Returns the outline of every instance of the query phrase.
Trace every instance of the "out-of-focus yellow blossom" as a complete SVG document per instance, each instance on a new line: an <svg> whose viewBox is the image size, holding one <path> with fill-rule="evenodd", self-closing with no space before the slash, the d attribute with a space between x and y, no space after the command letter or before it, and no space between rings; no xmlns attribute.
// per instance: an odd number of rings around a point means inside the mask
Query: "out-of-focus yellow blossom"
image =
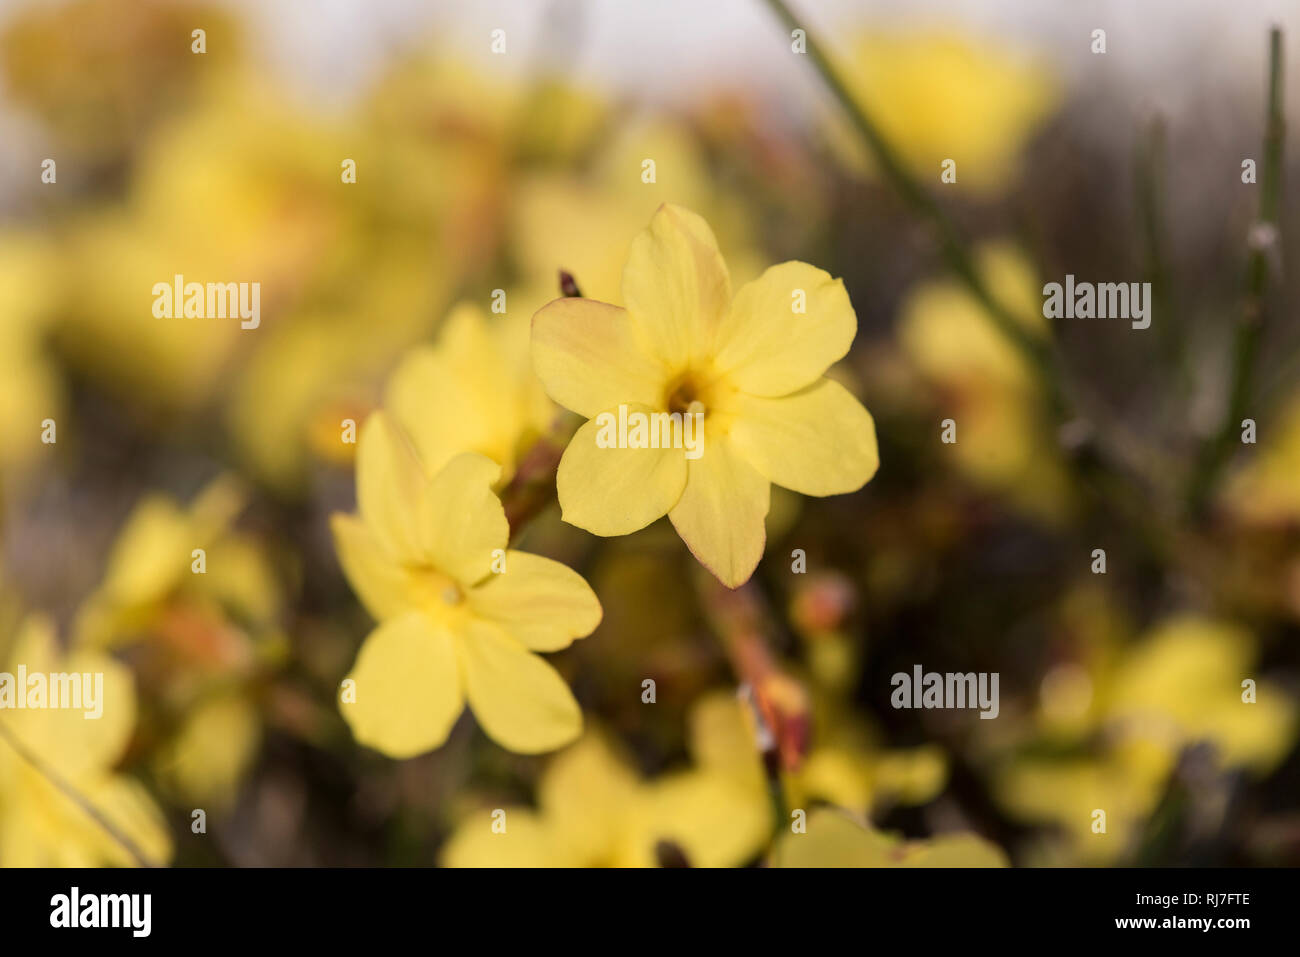
<svg viewBox="0 0 1300 957"><path fill-rule="evenodd" d="M386 140L380 150L356 118L326 119L296 110L256 76L216 71L195 108L157 129L143 148L125 204L90 212L70 233L71 268L77 277L60 344L76 365L150 417L191 410L212 399L236 370L226 416L238 449L263 479L288 492L300 480L318 417L371 392L398 354L428 332L446 303L453 274L474 264L456 230L476 213L456 188L457 153L407 139ZM242 318L159 318L153 314L150 289L177 276L188 282L258 283L260 313L257 328L241 328ZM344 182L343 160L356 162L356 182Z"/></svg>
<svg viewBox="0 0 1300 957"><path fill-rule="evenodd" d="M792 261L772 267L732 296L729 275L708 224L687 209L665 204L633 243L623 277L623 308L587 299L559 299L539 311L533 321L533 364L551 398L588 419L569 444L558 469L557 488L565 521L604 537L632 533L666 514L694 555L725 584L733 588L748 579L762 556L771 483L817 497L855 491L874 475L879 461L872 417L848 391L822 373L846 353L856 333L856 317L842 282L807 264ZM684 448L601 448L602 419L619 421L620 413L703 415L701 455L689 459ZM797 311L801 293L807 311Z"/></svg>
<svg viewBox="0 0 1300 957"><path fill-rule="evenodd" d="M945 159L956 161L956 187L985 195L1002 188L1014 174L1016 158L1030 135L1059 102L1058 83L1041 65L1017 58L1012 51L951 31L864 32L855 39L840 64L850 90L917 178L938 183ZM845 121L836 117L832 140L858 167L870 166L859 141L844 128Z"/></svg>
<svg viewBox="0 0 1300 957"><path fill-rule="evenodd" d="M84 605L77 619L76 638L79 643L103 646L137 639L162 613L179 591L205 589L209 578L193 573L194 550L205 550L204 566L220 577L222 565L209 554L229 533L229 526L245 505L245 495L237 479L223 475L204 488L187 508L162 494L147 496L132 511L112 547L101 584ZM265 593L253 599L264 608L272 601ZM270 589L270 582L262 582L262 589Z"/></svg>
<svg viewBox="0 0 1300 957"><path fill-rule="evenodd" d="M225 475L208 484L187 508L162 495L147 496L130 514L111 550L102 583L84 605L76 623L77 642L94 648L142 643L141 669L150 674L167 710L179 716L180 730L165 745L159 761L163 778L184 796L218 805L226 803L256 754L261 737L256 708L245 687L259 664L273 664L286 645L277 625L281 601L274 570L259 543L229 528L246 501L238 480ZM203 573L194 573L195 549L203 549Z"/></svg>
<svg viewBox="0 0 1300 957"><path fill-rule="evenodd" d="M477 452L497 462L502 467L502 481L509 481L521 454L530 443L549 431L557 412L533 372L529 352L529 325L531 314L521 308L507 310L506 316L490 316L478 306L463 303L450 313L435 344L410 349L390 378L386 387L385 408L412 440L428 474L435 474L457 454L467 451Z"/></svg>
<svg viewBox="0 0 1300 957"><path fill-rule="evenodd" d="M807 816L806 833L785 833L779 841L772 857L772 865L778 867L811 868L944 867L992 868L1008 866L1005 854L995 845L971 833L943 834L925 840L907 841L883 832L876 831L840 811L820 808Z"/></svg>
<svg viewBox="0 0 1300 957"><path fill-rule="evenodd" d="M338 167L320 158L347 155L340 132L302 117L249 78L220 76L210 83L201 106L159 129L142 153L126 205L91 213L70 237L71 267L78 277L62 343L64 351L85 371L150 412L190 408L210 396L237 350L252 347L304 293L313 275L331 275L362 250L361 214L339 181ZM159 318L153 314L153 285L172 282L178 273L187 282L259 282L260 325L243 330L240 318Z"/></svg>
<svg viewBox="0 0 1300 957"><path fill-rule="evenodd" d="M595 138L605 120L609 108L590 88L578 87L555 75L543 75L524 84L497 72L481 71L446 51L400 61L377 84L367 111L380 129L409 132L431 139L476 141L509 162L571 160Z"/></svg>
<svg viewBox="0 0 1300 957"><path fill-rule="evenodd" d="M227 10L208 4L178 5L167 0L137 0L126 6L114 0L79 0L52 5L32 4L17 13L0 37L0 58L6 90L18 104L37 112L54 138L60 174L66 174L74 163L80 166L108 165L130 158L140 139L163 117L182 108L206 75L239 62L243 45ZM207 50L201 57L191 51L191 32L198 23L205 30Z"/></svg>
<svg viewBox="0 0 1300 957"><path fill-rule="evenodd" d="M598 734L588 733L580 742L554 758L539 782L536 808L504 807L504 832L494 830L493 809L484 809L462 822L443 851L443 863L453 867L514 866L651 867L679 853L691 867L722 867L742 864L759 854L770 832L767 808L737 800L732 786L722 777L690 771L679 772L644 782Z"/></svg>
<svg viewBox="0 0 1300 957"><path fill-rule="evenodd" d="M946 761L937 747L885 751L875 747L859 727L848 725L825 733L814 733L813 748L798 770L782 775L787 804L805 807L814 802L826 802L860 813L868 813L874 803L923 804L933 799L947 781ZM736 790L735 800L747 802L754 812L770 821L771 808L767 782L752 721L742 703L732 694L721 692L706 695L692 709L690 717L690 750L697 767L731 781Z"/></svg>
<svg viewBox="0 0 1300 957"><path fill-rule="evenodd" d="M581 711L561 676L535 652L557 651L593 631L601 619L601 606L584 579L559 562L507 548L509 532L504 510L492 490L502 468L477 452L457 454L434 475L426 473L410 438L383 412L377 412L363 426L357 457L358 516L335 514L331 522L340 563L365 607L381 623L364 642L350 676L356 700L343 697L342 711L359 742L401 759L441 746L467 702L487 734L507 749L527 753L553 750L577 738L582 728Z"/></svg>
<svg viewBox="0 0 1300 957"><path fill-rule="evenodd" d="M1223 498L1228 508L1247 522L1254 524L1300 522L1300 394L1296 394L1281 410L1275 425L1264 431L1269 437L1261 439L1259 451L1252 461L1230 478L1224 489Z"/></svg>
<svg viewBox="0 0 1300 957"><path fill-rule="evenodd" d="M261 736L257 713L245 697L237 693L217 694L199 702L191 713L186 716L178 733L164 748L158 760L158 770L163 777L184 799L207 802L218 807L228 807L235 799L237 786L254 759Z"/></svg>
<svg viewBox="0 0 1300 957"><path fill-rule="evenodd" d="M622 276L633 238L661 205L667 201L702 213L729 251L729 268L738 283L756 277L762 269L755 255L746 250L752 229L746 209L712 181L699 150L684 132L663 122L630 125L601 156L594 169L579 176L571 172L545 171L522 180L514 207L514 237L524 272L536 285L553 285L558 268L573 274L585 298L620 304ZM644 182L643 162L654 161L654 182Z"/></svg>
<svg viewBox="0 0 1300 957"><path fill-rule="evenodd" d="M1283 687L1260 679L1254 671L1255 643L1249 632L1231 623L1188 616L1169 620L1156 627L1121 661L1108 702L1108 720L1115 723L1126 737L1150 742L1172 752L1199 741L1212 742L1226 767L1246 767L1259 774L1273 770L1296 741L1297 703ZM1245 679L1255 680L1255 702L1243 701Z"/></svg>
<svg viewBox="0 0 1300 957"><path fill-rule="evenodd" d="M923 376L939 389L945 403L940 410L957 423L957 442L943 447L970 479L1003 495L1036 517L1057 523L1069 514L1070 502L1067 475L1041 413L1044 400L1032 369L994 324L973 296L953 279L922 284L901 304L898 335L902 350ZM1006 245L989 245L978 250L978 265L996 299L1036 338L1048 333L1032 269L1019 253Z"/></svg>
<svg viewBox="0 0 1300 957"><path fill-rule="evenodd" d="M95 818L96 813L150 863L167 863L173 849L160 811L138 781L113 770L128 744L136 718L136 699L129 670L103 653L83 648L66 656L60 653L51 625L37 616L26 621L10 649L5 671L13 675L22 664L29 675L60 673L103 675L99 718L87 717L83 708L0 709L0 865L12 867L51 867L128 866L139 863L134 854ZM93 813L79 802L87 802Z"/></svg>
<svg viewBox="0 0 1300 957"><path fill-rule="evenodd" d="M1110 863L1131 851L1134 838L1156 805L1174 761L1169 751L1138 742L1121 742L1099 755L1084 755L1059 758L1024 756L996 774L995 790L1000 802L1013 816L1025 821L1054 825L1060 829L1065 842L1061 847L1051 841L1037 853L1048 855L1036 863ZM1095 811L1104 811L1105 832L1093 829L1101 827Z"/></svg>
<svg viewBox="0 0 1300 957"><path fill-rule="evenodd" d="M56 285L51 260L52 251L38 237L9 232L0 235L0 473L24 466L41 450L42 421L54 418L57 427L65 428L62 418L64 395L56 370L45 354L42 338L46 333Z"/></svg>
<svg viewBox="0 0 1300 957"><path fill-rule="evenodd" d="M1187 616L1160 623L1128 652L1112 660L1103 655L1095 669L1075 665L1044 684L1043 693L1069 700L1043 703L1045 709L1071 710L1077 718L1066 725L1052 719L1043 728L1060 742L1065 727L1084 745L1088 731L1097 735L1097 747L1056 757L1026 756L1010 760L997 775L996 790L1003 805L1022 819L1059 825L1067 839L1068 845L1053 852L1067 860L1110 862L1132 850L1132 840L1157 803L1183 748L1203 741L1213 745L1221 765L1265 774L1279 763L1296 741L1297 702L1279 686L1253 675L1254 642L1247 631L1229 623ZM1243 680L1256 680L1254 704L1243 701ZM1106 812L1106 833L1093 831L1093 811Z"/></svg>

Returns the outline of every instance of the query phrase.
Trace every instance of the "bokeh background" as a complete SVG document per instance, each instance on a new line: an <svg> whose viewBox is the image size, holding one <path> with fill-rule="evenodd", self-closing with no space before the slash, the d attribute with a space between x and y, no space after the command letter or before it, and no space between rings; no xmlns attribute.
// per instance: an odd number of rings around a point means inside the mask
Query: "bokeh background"
<svg viewBox="0 0 1300 957"><path fill-rule="evenodd" d="M809 62L764 3L190 3L78 0L0 6L0 669L20 652L103 669L136 703L94 742L55 725L29 728L26 757L0 739L0 864L397 865L498 862L480 841L491 808L532 808L557 849L548 863L836 864L835 846L784 848L789 809L839 808L889 848L936 854L954 833L981 837L973 862L1023 865L1300 863L1300 337L1295 270L1281 268L1298 205L1284 186L1263 341L1248 401L1259 435L1207 469L1203 451L1222 419L1260 186L1241 182L1242 159L1263 163L1270 26L1300 37L1295 4L808 3L807 30L827 44L854 97L959 227L992 291L1055 356L1070 415L1053 416L1045 382L945 268L931 225L891 187ZM443 357L449 404L531 374L515 353L457 353L442 325L459 303L489 313L494 290L505 290L511 330L558 294L557 270L571 271L586 295L616 303L626 246L663 201L691 207L712 224L737 286L775 261L802 259L844 278L860 322L852 353L833 371L875 415L883 467L860 493L822 500L774 492L766 556L739 602L709 585L665 521L625 539L596 539L543 510L521 544L574 566L592 583L606 611L599 630L553 658L584 708L589 736L561 756L515 756L487 740L467 714L438 752L397 762L355 744L335 699L370 622L341 575L327 519L354 506L351 451L339 428L383 404L391 374L419 348ZM262 325L154 319L151 286L174 276L261 282ZM1153 323L1043 320L1040 288L1068 273L1093 281L1152 281ZM913 668L1000 673L1000 715L891 709L889 676ZM760 762L740 686L798 719L773 768ZM585 846L596 820L641 842L625 854ZM677 800L689 774L716 784L709 802ZM760 643L770 669L749 673L744 643ZM1295 68L1283 83L1293 127L1300 95ZM691 839L655 840L666 812ZM959 422L958 444L940 443L940 420ZM193 547L207 549L208 574L190 574ZM957 183L939 183L943 159L957 159ZM356 160L356 184L339 181L344 158ZM190 52L194 28L206 30L207 53ZM57 182L41 182L43 159L57 160ZM116 822L106 830L69 792ZM1107 30L1107 53L1090 52L1096 28Z"/></svg>

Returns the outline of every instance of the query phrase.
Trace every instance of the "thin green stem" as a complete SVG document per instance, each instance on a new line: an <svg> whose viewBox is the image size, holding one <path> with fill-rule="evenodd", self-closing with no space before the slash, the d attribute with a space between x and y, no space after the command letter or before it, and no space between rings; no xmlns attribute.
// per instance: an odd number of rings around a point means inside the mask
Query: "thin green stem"
<svg viewBox="0 0 1300 957"><path fill-rule="evenodd" d="M1283 98L1284 54L1281 29L1275 26L1270 33L1269 56L1269 83L1263 163L1260 172L1260 203L1258 216L1250 231L1250 249L1246 272L1244 300L1238 313L1233 345L1233 356L1228 395L1219 427L1205 448L1191 482L1188 499L1193 512L1203 508L1219 474L1229 458L1235 435L1248 411L1253 394L1252 380L1264 328L1272 262L1279 250L1278 228L1285 126Z"/></svg>
<svg viewBox="0 0 1300 957"><path fill-rule="evenodd" d="M960 232L929 192L921 186L867 112L852 94L816 38L799 22L784 0L764 0L787 29L803 29L807 55L846 114L873 154L879 171L909 206L933 225L938 239L941 252L950 269L984 307L990 319L1036 369L1046 385L1055 411L1063 415L1065 403L1061 394L1051 351L1045 344L1031 335L1023 324L997 300L982 277Z"/></svg>

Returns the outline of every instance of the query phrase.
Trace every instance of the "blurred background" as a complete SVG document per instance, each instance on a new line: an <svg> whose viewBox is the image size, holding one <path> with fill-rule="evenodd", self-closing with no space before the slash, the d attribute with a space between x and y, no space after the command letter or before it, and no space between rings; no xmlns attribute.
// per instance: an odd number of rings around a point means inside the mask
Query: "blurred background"
<svg viewBox="0 0 1300 957"><path fill-rule="evenodd" d="M1264 166L1271 26L1295 49L1300 13L1294 3L805 2L807 32L825 44L852 97L963 233L983 281L1032 340L1055 355L1047 382L947 269L930 222L899 193L765 2L216 3L5 0L0 26L0 671L20 653L96 663L136 706L90 744L44 731L36 765L0 738L0 864L311 865L502 863L472 838L492 808L529 808L558 850L549 863L779 863L789 809L839 808L860 825L923 849L951 834L978 834L993 860L1019 866L1300 864L1300 335L1295 274L1269 242L1264 333L1246 393L1258 443L1216 445L1225 417L1261 185L1242 182L1243 159ZM689 206L712 224L737 287L772 263L798 258L844 278L860 322L852 353L832 371L875 415L883 467L862 492L823 500L774 491L766 556L738 603L707 584L666 521L623 539L594 539L545 509L523 533L522 548L563 560L592 582L606 613L596 633L552 658L584 708L589 736L561 756L515 756L487 740L467 713L440 751L398 762L356 745L337 708L337 688L372 624L340 574L328 515L354 509L351 449L339 432L391 397L390 376L421 349L474 366L472 380L505 383L530 374L513 342L498 355L458 354L440 329L455 306L469 303L510 338L558 291L561 268L591 297L616 303L626 247L663 201ZM1043 319L1041 285L1069 274L1093 282L1152 282L1152 325ZM261 282L261 324L154 318L151 287L174 276ZM918 664L935 671L1000 673L1001 714L892 709L890 675ZM740 686L794 716L776 768L762 766ZM626 857L584 847L584 821L609 818L631 793L642 817L615 823L641 843ZM675 782L707 776L716 800L675 803ZM1281 190L1281 249L1297 225L1296 191ZM754 676L736 644L758 640L772 668ZM1292 127L1300 104L1300 69L1281 83ZM86 816L69 791L105 810L111 829ZM690 839L654 831L666 807ZM943 419L960 423L956 445L939 442ZM208 573L190 574L194 547L206 548ZM490 313L495 289L506 292L506 318Z"/></svg>

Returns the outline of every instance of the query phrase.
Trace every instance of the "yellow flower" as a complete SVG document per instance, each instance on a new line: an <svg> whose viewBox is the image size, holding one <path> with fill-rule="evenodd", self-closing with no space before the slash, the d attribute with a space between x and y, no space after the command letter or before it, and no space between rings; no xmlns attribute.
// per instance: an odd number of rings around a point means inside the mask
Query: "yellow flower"
<svg viewBox="0 0 1300 957"><path fill-rule="evenodd" d="M956 187L984 194L1002 187L1014 173L1016 156L1034 129L1054 107L1059 97L1053 78L1034 63L1018 59L1009 52L953 32L863 33L851 45L852 58L845 58L848 87L917 176L937 183L944 160L956 161ZM839 127L834 127L834 144L842 146L856 164L865 163L860 146Z"/></svg>
<svg viewBox="0 0 1300 957"><path fill-rule="evenodd" d="M583 725L579 707L560 675L534 652L557 651L593 631L601 619L601 607L581 576L556 561L507 548L509 531L503 507L492 491L501 466L472 451L455 456L432 477L425 472L409 439L384 412L377 412L363 426L357 457L358 516L333 515L332 526L341 565L365 607L381 623L364 642L341 698L343 714L359 741L396 758L408 757L441 746L467 702L487 734L509 750L530 754L555 749L577 738Z"/></svg>
<svg viewBox="0 0 1300 957"><path fill-rule="evenodd" d="M632 239L660 205L670 200L702 213L728 248L731 274L746 280L759 274L760 266L742 244L753 232L750 211L737 197L719 189L696 142L677 126L663 122L629 124L602 152L590 170L547 170L529 175L520 182L512 205L512 240L522 269L532 282L553 287L558 267L573 273L585 297L619 304L621 277ZM656 165L653 183L642 181L643 159L652 157Z"/></svg>
<svg viewBox="0 0 1300 957"><path fill-rule="evenodd" d="M557 411L530 368L527 311L513 308L504 316L489 318L481 308L464 303L450 312L435 345L422 345L408 351L386 385L385 407L412 441L426 470L433 475L459 452L475 451L501 464L504 481L508 481L526 444L549 431Z"/></svg>
<svg viewBox="0 0 1300 957"><path fill-rule="evenodd" d="M443 864L454 867L651 867L661 862L661 851L678 852L694 868L742 865L760 852L770 832L766 808L737 801L728 781L714 775L687 770L644 782L598 735L591 733L552 760L538 786L538 808L510 807L483 810L470 816L453 834L443 852Z"/></svg>
<svg viewBox="0 0 1300 957"><path fill-rule="evenodd" d="M55 636L47 620L32 617L20 631L11 650L6 671L13 676L22 664L27 674L86 673L103 676L97 718L87 717L84 709L0 709L0 865L23 867L130 865L138 860L94 815L98 815L150 862L164 863L171 857L171 843L160 811L138 782L113 770L127 746L136 718L136 699L128 669L97 651L81 650L65 657L58 652ZM38 770L25 755L36 758L43 770Z"/></svg>
<svg viewBox="0 0 1300 957"><path fill-rule="evenodd" d="M933 800L947 782L947 768L941 749L930 747L887 751L874 747L862 729L836 713L834 726L815 736L819 740L797 771L782 775L788 804L805 806L814 802L828 802L849 810L867 813L874 803L923 804ZM708 693L692 707L689 722L689 748L698 768L715 773L733 785L735 805L745 804L749 812L771 821L769 788L751 718L742 702L729 692Z"/></svg>
<svg viewBox="0 0 1300 957"><path fill-rule="evenodd" d="M898 332L902 352L947 401L940 411L957 422L957 443L948 447L958 468L978 484L1005 495L1030 514L1053 523L1067 516L1070 504L1068 478L1041 412L1042 391L1025 359L1003 335L970 293L951 279L922 284L901 304ZM1032 269L1016 249L993 243L978 250L978 265L993 293L1030 336L1041 338L1048 334Z"/></svg>
<svg viewBox="0 0 1300 957"><path fill-rule="evenodd" d="M1280 685L1259 679L1252 667L1255 643L1248 632L1229 623L1183 615L1160 623L1128 652L1114 656L1107 648L1106 632L1115 626L1106 619L1082 623L1089 628L1083 646L1093 659L1088 665L1060 665L1043 680L1044 713L1039 719L1043 736L994 771L994 788L1001 803L1018 819L1058 825L1062 839L1046 842L1037 850L1044 862L1109 862L1131 851L1134 837L1157 805L1183 748L1203 741L1212 744L1222 766L1266 774L1278 765L1295 742L1297 703ZM1256 680L1254 703L1243 700L1243 680ZM1094 831L1094 812L1105 811L1105 832ZM1075 748L1061 757L1042 754L1071 745ZM1093 609L1104 607L1104 596L1095 596Z"/></svg>
<svg viewBox="0 0 1300 957"><path fill-rule="evenodd" d="M1262 441L1258 454L1226 483L1222 495L1225 504L1246 523L1266 525L1300 521L1300 435L1300 392L1289 398L1278 414L1275 426L1271 427L1272 438Z"/></svg>
<svg viewBox="0 0 1300 957"><path fill-rule="evenodd" d="M1006 856L998 847L971 833L943 834L926 840L906 841L863 825L848 815L832 809L819 809L810 814L806 823L806 833L786 833L778 843L772 858L772 866L800 868L863 868L894 867L917 868L942 867L994 868L1007 866Z"/></svg>
<svg viewBox="0 0 1300 957"><path fill-rule="evenodd" d="M565 521L601 536L628 535L666 514L694 555L728 587L747 581L763 554L771 482L807 495L825 496L857 490L876 473L878 454L872 417L845 388L822 374L846 353L856 333L856 317L842 282L809 265L793 261L771 267L732 296L728 272L708 224L687 209L664 204L633 243L623 275L623 308L587 299L559 299L539 311L533 321L533 364L551 399L589 419L569 443L558 470L557 489ZM611 423L633 413L644 416L682 413L675 448L646 448L633 436L610 447ZM702 441L693 453L683 438L687 423L702 422Z"/></svg>
<svg viewBox="0 0 1300 957"><path fill-rule="evenodd" d="M160 775L183 799L221 808L230 807L237 795L238 785L255 756L261 737L257 711L243 695L234 692L212 696L201 702L187 715L179 732L164 748L156 764Z"/></svg>
<svg viewBox="0 0 1300 957"><path fill-rule="evenodd" d="M1297 703L1281 686L1259 679L1253 666L1256 645L1248 630L1226 622L1183 615L1160 624L1121 663L1109 695L1108 716L1130 738L1162 747L1173 753L1197 741L1213 742L1224 766L1245 767L1262 774L1274 769L1295 742ZM1254 701L1244 700L1243 681L1254 680Z"/></svg>
<svg viewBox="0 0 1300 957"><path fill-rule="evenodd" d="M215 577L211 582L226 581L225 576L260 566L260 562L250 565L241 553L239 567L231 570L227 563L215 561L210 553L230 541L229 525L244 506L245 494L236 478L223 476L208 484L187 509L165 495L149 495L136 506L120 531L109 555L103 580L77 616L76 642L103 646L136 638L148 631L179 592L189 589L206 590L211 580L193 573L194 550L204 550L204 565ZM265 578L260 576L254 600L267 615L275 599Z"/></svg>
<svg viewBox="0 0 1300 957"><path fill-rule="evenodd" d="M1168 751L1121 745L1097 756L1086 755L1061 759L1031 756L1020 758L995 774L994 788L1000 802L1017 819L1056 826L1061 831L1033 850L1034 864L1111 863L1132 849L1133 839L1158 801L1174 760ZM1103 810L1105 830L1100 832L1101 819L1094 814Z"/></svg>
<svg viewBox="0 0 1300 957"><path fill-rule="evenodd" d="M162 494L145 497L131 513L110 550L103 580L76 618L76 642L83 647L102 648L135 644L133 659L141 674L152 674L150 704L175 717L181 729L162 743L156 766L161 778L184 798L210 807L230 803L262 740L252 689L258 664L272 662L287 646L278 624L282 600L267 553L255 539L234 532L230 526L246 502L239 481L228 475L212 480L187 507ZM195 574L194 549L203 549L203 574Z"/></svg>

